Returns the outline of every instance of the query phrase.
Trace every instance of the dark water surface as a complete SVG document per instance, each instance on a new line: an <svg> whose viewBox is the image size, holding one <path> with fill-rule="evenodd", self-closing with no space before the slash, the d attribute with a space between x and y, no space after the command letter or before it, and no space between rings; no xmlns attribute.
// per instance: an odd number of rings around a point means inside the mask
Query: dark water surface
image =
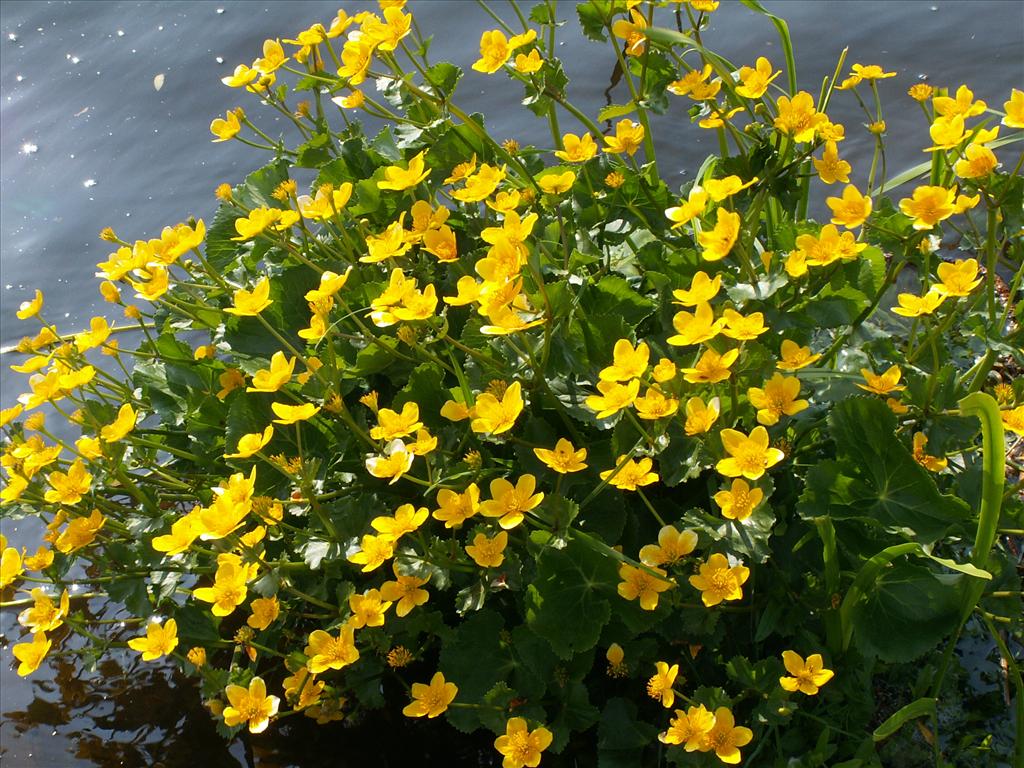
<svg viewBox="0 0 1024 768"><path fill-rule="evenodd" d="M96 234L109 225L128 241L157 236L161 228L193 216L210 220L215 209L212 190L223 181L234 183L267 160L267 155L234 142L211 144L209 121L240 102L256 123L274 135L275 114L218 82L238 63L253 61L265 38L290 37L316 21L328 22L339 6L353 13L372 3L276 2L7 2L0 2L0 348L36 331L14 319L15 308L39 286L46 294L45 314L65 332L84 328L92 314L105 311L92 273L111 249ZM494 758L487 737L473 743L441 723L413 724L383 718L371 728L282 726L250 744L223 745L189 680L130 654L112 654L86 674L81 662L55 656L27 681L16 676L10 645L23 639L14 609L0 610L0 762L4 767L43 766L301 766L486 766ZM847 62L878 63L900 76L880 82L890 140L889 175L922 161L928 136L923 117L904 92L920 79L953 89L966 82L977 95L999 109L1013 87L1024 87L1024 5L1020 2L957 2L929 1L837 2L765 0L765 5L788 20L795 42L801 87L815 94L844 46L851 46ZM471 71L481 31L495 24L470 0L411 2L424 34L434 34L432 60L451 59L467 70L456 99L465 109L484 112L498 137L546 146L550 141L546 124L518 105L522 88L499 74L490 78ZM784 60L768 20L725 0L703 38L710 47L742 64L766 54L778 68ZM561 32L572 101L592 114L602 105L611 72L611 50L583 40L574 30L574 4L562 2L558 14L571 22ZM689 100L678 99L677 123L656 127L660 167L678 169L681 184L715 148L713 140L684 117ZM829 115L848 127L844 153L861 184L871 152L854 98L841 92L834 97ZM25 386L22 377L7 370L16 357L0 355L0 407L10 405ZM3 531L14 545L36 548L40 526L3 520ZM125 617L116 607L89 600L90 611L110 621ZM581 130L564 117L562 130Z"/></svg>

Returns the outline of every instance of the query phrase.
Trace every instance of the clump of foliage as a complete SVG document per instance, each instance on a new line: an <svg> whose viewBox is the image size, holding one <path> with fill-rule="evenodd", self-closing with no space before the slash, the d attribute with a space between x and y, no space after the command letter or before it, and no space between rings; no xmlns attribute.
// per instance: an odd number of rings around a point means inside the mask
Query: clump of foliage
<svg viewBox="0 0 1024 768"><path fill-rule="evenodd" d="M1001 113L959 89L913 84L903 106L924 111L919 133L901 138L929 152L926 163L888 179L878 81L895 76L879 66L839 63L817 95L799 88L786 23L744 0L779 28L786 74L765 57L736 65L707 48L701 33L719 2L649 3L591 0L575 8L584 36L611 49L630 99L591 116L574 106L557 52L562 10L545 1L483 33L475 69L522 85L524 106L551 125L551 147L500 142L457 102L458 67L436 62L403 1L313 26L286 41L267 40L253 66L239 65L225 83L292 126L275 139L238 107L211 124L216 141L244 141L274 156L238 186L221 185L213 224L190 220L134 244L105 229L116 249L98 266L102 296L126 318L121 326L96 316L87 331L67 334L46 319L41 292L17 314L42 326L19 346L29 390L3 412L4 517L35 516L46 522L45 541L33 555L2 543L2 582L27 634L12 650L25 675L75 632L106 648L63 585L73 582L123 603L135 618L128 646L148 661L170 658L195 677L227 736L301 715L323 723L397 706L410 718L442 716L459 731L491 730L505 768L558 764L560 754L605 765L876 765L896 737L939 766L985 757L1008 764L1023 757L1021 669L1009 647L1020 628L1020 481L1005 478L1024 430L1021 336L1022 165L1009 154L1024 125L1024 93L1014 90ZM958 640L965 625L990 634L1001 653L1010 714L959 739L940 725L950 710ZM681 188L655 157L654 129L672 111L674 130L716 134L720 147ZM852 169L839 152L849 130L827 116L832 99L857 99L875 149L870 169ZM824 198L832 216L824 225L807 216L809 201ZM358 120L363 113L384 123L371 138Z"/></svg>

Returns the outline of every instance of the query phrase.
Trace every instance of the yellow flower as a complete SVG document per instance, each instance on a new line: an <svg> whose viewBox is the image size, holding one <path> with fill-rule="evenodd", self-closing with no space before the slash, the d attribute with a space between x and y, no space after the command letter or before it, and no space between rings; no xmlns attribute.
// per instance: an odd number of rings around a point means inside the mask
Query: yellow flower
<svg viewBox="0 0 1024 768"><path fill-rule="evenodd" d="M747 436L737 430L726 429L721 432L721 439L728 457L719 461L715 467L718 472L728 477L744 477L751 480L756 480L762 476L765 471L781 461L785 457L781 450L769 447L769 439L767 431L763 426L758 426Z"/></svg>
<svg viewBox="0 0 1024 768"><path fill-rule="evenodd" d="M246 622L248 626L258 630L264 630L274 622L278 616L280 611L279 600L275 597L268 598L258 598L252 601L251 606L251 615L247 618Z"/></svg>
<svg viewBox="0 0 1024 768"><path fill-rule="evenodd" d="M641 419L650 420L656 420L671 416L677 412L679 403L678 399L664 395L658 388L649 387L645 396L636 398L633 405Z"/></svg>
<svg viewBox="0 0 1024 768"><path fill-rule="evenodd" d="M621 646L617 643L612 643L608 648L606 652L606 658L609 664L607 674L611 677L625 677L628 673L628 667L624 662L625 654Z"/></svg>
<svg viewBox="0 0 1024 768"><path fill-rule="evenodd" d="M69 468L67 473L56 471L52 472L47 479L53 490L46 491L44 497L47 502L68 505L76 505L91 488L92 475L86 471L84 465L81 460L76 460Z"/></svg>
<svg viewBox="0 0 1024 768"><path fill-rule="evenodd" d="M31 642L15 644L12 648L12 654L20 663L17 670L19 676L28 676L37 669L50 649L52 644L43 632L33 633L33 638Z"/></svg>
<svg viewBox="0 0 1024 768"><path fill-rule="evenodd" d="M22 414L24 408L21 404L17 404L9 408L0 410L0 428L5 426Z"/></svg>
<svg viewBox="0 0 1024 768"><path fill-rule="evenodd" d="M314 197L304 195L297 197L296 202L302 217L309 219L330 219L339 213L348 203L352 195L353 185L348 181L335 188L331 185L324 184L318 188ZM321 275L320 295L331 295L343 286L348 274L347 270L344 275L340 276L332 272L326 272ZM340 283L329 293L325 290L324 281L340 279ZM314 301L307 292L306 297L307 301Z"/></svg>
<svg viewBox="0 0 1024 768"><path fill-rule="evenodd" d="M821 687L834 677L834 672L824 668L824 663L821 654L812 654L805 660L798 654L791 650L783 651L783 662L786 669L792 676L783 676L779 678L779 684L785 690L791 692L799 691L807 695L816 695Z"/></svg>
<svg viewBox="0 0 1024 768"><path fill-rule="evenodd" d="M425 168L425 152L420 152L408 161L407 168L399 166L389 166L384 169L385 179L377 182L378 189L400 191L414 187L427 178L431 171Z"/></svg>
<svg viewBox="0 0 1024 768"><path fill-rule="evenodd" d="M356 86L364 82L376 45L376 40L358 30L349 34L341 53L342 66L338 71L339 76L347 79L347 85Z"/></svg>
<svg viewBox="0 0 1024 768"><path fill-rule="evenodd" d="M690 706L686 713L681 710L675 710L675 716L670 721L668 729L658 737L662 743L685 746L686 752L699 751L704 751L710 748L705 743L705 739L715 725L715 716L702 705L696 706Z"/></svg>
<svg viewBox="0 0 1024 768"><path fill-rule="evenodd" d="M50 567L54 560L54 555L53 550L41 545L37 550L35 555L25 557L23 562L25 570L32 571L42 571ZM2 543L0 549L3 549Z"/></svg>
<svg viewBox="0 0 1024 768"><path fill-rule="evenodd" d="M688 383L717 383L728 379L731 374L731 365L735 363L739 355L739 349L733 349L721 354L712 349L707 349L693 368L683 368L684 378Z"/></svg>
<svg viewBox="0 0 1024 768"><path fill-rule="evenodd" d="M705 190L713 201L720 202L757 183L759 177L754 177L745 183L737 175L731 175L720 179L705 179L703 186Z"/></svg>
<svg viewBox="0 0 1024 768"><path fill-rule="evenodd" d="M566 162L584 162L594 157L597 152L597 146L592 137L589 133L585 133L580 136L570 133L565 133L562 138L563 150L556 150L553 155Z"/></svg>
<svg viewBox="0 0 1024 768"><path fill-rule="evenodd" d="M987 107L986 103L980 100L974 101L972 92L966 85L962 85L957 89L955 99L947 96L936 96L933 100L933 104L937 113L943 116L962 115L965 119L983 114Z"/></svg>
<svg viewBox="0 0 1024 768"><path fill-rule="evenodd" d="M548 467L561 474L565 474L580 471L586 468L585 460L587 455L587 448L582 448L577 451L569 440L560 438L553 449L534 448L535 455Z"/></svg>
<svg viewBox="0 0 1024 768"><path fill-rule="evenodd" d="M284 50L279 41L271 39L266 39L262 45L263 57L254 61L253 68L258 70L263 74L269 74L275 71L288 61L284 54Z"/></svg>
<svg viewBox="0 0 1024 768"><path fill-rule="evenodd" d="M499 736L494 743L495 749L504 756L502 768L535 768L541 763L541 753L549 747L553 740L553 734L546 727L539 727L533 731L529 731L526 720L520 717L513 717L507 723L505 735Z"/></svg>
<svg viewBox="0 0 1024 768"><path fill-rule="evenodd" d="M380 516L373 519L371 525L382 537L395 542L405 534L414 532L425 522L429 515L428 511L425 507L415 508L413 504L404 504L396 509L394 516Z"/></svg>
<svg viewBox="0 0 1024 768"><path fill-rule="evenodd" d="M40 632L49 632L61 626L64 618L69 614L69 592L65 589L60 597L59 604L55 604L42 588L33 588L31 594L34 602L32 606L27 608L18 615L18 622L35 633Z"/></svg>
<svg viewBox="0 0 1024 768"><path fill-rule="evenodd" d="M1005 115L1001 122L1005 125L1012 128L1024 128L1024 91L1014 88L1011 93L1011 97L1009 101L1004 102Z"/></svg>
<svg viewBox="0 0 1024 768"><path fill-rule="evenodd" d="M616 135L604 137L605 146L604 151L608 153L619 154L625 152L632 157L640 147L644 139L644 129L642 125L626 118L616 124Z"/></svg>
<svg viewBox="0 0 1024 768"><path fill-rule="evenodd" d="M622 186L625 182L625 178L623 174L617 171L612 171L606 175L604 181L605 185L612 189L616 189Z"/></svg>
<svg viewBox="0 0 1024 768"><path fill-rule="evenodd" d="M457 493L449 489L441 489L437 495L437 502L440 507L432 512L434 518L445 523L445 528L458 528L468 519L474 516L479 511L479 488L475 483L471 483L463 493Z"/></svg>
<svg viewBox="0 0 1024 768"><path fill-rule="evenodd" d="M409 401L404 404L401 414L386 408L380 409L378 413L378 425L370 430L370 436L377 440L389 440L411 434L423 426L419 418L419 408L415 402Z"/></svg>
<svg viewBox="0 0 1024 768"><path fill-rule="evenodd" d="M885 72L881 66L877 65L863 65L856 63L852 65L852 75L863 80L874 80L891 78L896 76L896 72Z"/></svg>
<svg viewBox="0 0 1024 768"><path fill-rule="evenodd" d="M699 575L689 576L689 583L700 591L703 604L707 607L712 607L726 600L737 600L742 599L742 591L741 587L749 577L749 569L742 565L730 566L725 554L715 553L699 568Z"/></svg>
<svg viewBox="0 0 1024 768"><path fill-rule="evenodd" d="M615 344L613 350L613 363L600 371L599 377L601 381L620 382L643 376L648 367L650 350L646 342L639 342L635 348L627 339L619 339Z"/></svg>
<svg viewBox="0 0 1024 768"><path fill-rule="evenodd" d="M780 96L777 103L778 115L774 121L774 125L780 132L792 136L795 142L805 142L813 140L816 131L827 121L827 116L816 111L813 97L805 91L800 91L791 99L786 96Z"/></svg>
<svg viewBox="0 0 1024 768"><path fill-rule="evenodd" d="M679 669L679 665L675 664L670 667L667 662L660 661L656 663L656 673L647 681L647 692L650 697L658 701L666 708L670 708L675 700L675 694L673 688Z"/></svg>
<svg viewBox="0 0 1024 768"><path fill-rule="evenodd" d="M646 565L652 567L674 564L694 551L698 541L697 534L690 530L679 531L673 525L666 525L660 529L658 537L658 544L645 545L640 549L639 556L640 561Z"/></svg>
<svg viewBox="0 0 1024 768"><path fill-rule="evenodd" d="M636 491L639 487L648 485L660 481L657 473L652 471L653 461L647 457L641 458L638 462L631 459L627 460L626 455L620 455L616 461L617 473L615 468L601 472L600 477L611 485L622 490Z"/></svg>
<svg viewBox="0 0 1024 768"><path fill-rule="evenodd" d="M694 186L691 190L686 200L681 202L680 206L673 207L666 209L665 214L668 219L673 222L672 229L680 228L702 214L706 209L708 198L708 193L698 186Z"/></svg>
<svg viewBox="0 0 1024 768"><path fill-rule="evenodd" d="M788 371L795 371L806 367L821 358L821 354L812 354L809 346L801 346L789 339L784 339L781 344L780 359L775 366L781 370Z"/></svg>
<svg viewBox="0 0 1024 768"><path fill-rule="evenodd" d="M677 333L666 339L671 346L688 346L700 344L714 338L725 328L726 322L724 318L715 319L711 305L705 301L697 305L693 313L682 311L675 314L673 318L673 326Z"/></svg>
<svg viewBox="0 0 1024 768"><path fill-rule="evenodd" d="M946 468L948 463L945 458L928 455L925 450L928 440L927 436L923 433L918 432L913 435L913 456L916 462L931 472L940 472Z"/></svg>
<svg viewBox="0 0 1024 768"><path fill-rule="evenodd" d="M349 625L356 630L365 627L379 627L384 625L386 612L391 607L392 602L383 600L381 593L376 589L371 589L361 594L354 594L349 597L349 604L352 614L348 621Z"/></svg>
<svg viewBox="0 0 1024 768"><path fill-rule="evenodd" d="M245 379L244 374L239 370L234 368L230 368L219 375L218 382L221 388L217 393L217 398L223 400L229 394L236 389L240 389L245 386Z"/></svg>
<svg viewBox="0 0 1024 768"><path fill-rule="evenodd" d="M729 764L738 764L741 760L741 755L738 748L747 745L753 738L753 732L748 728L735 725L734 717L731 711L726 707L718 707L714 713L715 723L713 727L703 738L702 743L708 751L714 750L717 757L723 762Z"/></svg>
<svg viewBox="0 0 1024 768"><path fill-rule="evenodd" d="M687 402L685 410L686 418L684 428L687 435L692 436L708 432L719 417L720 411L720 402L718 397L711 398L706 405L700 397L691 397Z"/></svg>
<svg viewBox="0 0 1024 768"><path fill-rule="evenodd" d="M186 655L187 660L197 668L201 668L205 666L207 662L206 649L200 646L195 646L190 648Z"/></svg>
<svg viewBox="0 0 1024 768"><path fill-rule="evenodd" d="M482 533L478 533L474 536L473 543L465 547L466 551L478 566L482 568L495 568L500 566L504 560L504 553L508 540L508 535L506 531L502 530L491 539Z"/></svg>
<svg viewBox="0 0 1024 768"><path fill-rule="evenodd" d="M248 689L237 685L228 685L225 691L230 706L224 708L222 715L226 726L231 727L247 723L250 733L261 733L268 727L270 719L277 714L280 703L279 696L267 696L265 682L258 675L251 680Z"/></svg>
<svg viewBox="0 0 1024 768"><path fill-rule="evenodd" d="M899 201L900 212L913 219L913 229L918 230L930 230L941 221L951 217L955 213L956 187L949 189L939 186L929 186L923 185L915 188L911 198L904 198Z"/></svg>
<svg viewBox="0 0 1024 768"><path fill-rule="evenodd" d="M845 187L841 198L837 197L827 197L826 202L832 212L831 223L844 226L850 230L861 226L870 214L872 209L872 201L870 197L862 195L854 185L850 184Z"/></svg>
<svg viewBox="0 0 1024 768"><path fill-rule="evenodd" d="M37 316L42 307L44 302L44 298L43 294L40 290L36 289L34 298L30 301L22 302L16 312L18 319L24 320L32 317Z"/></svg>
<svg viewBox="0 0 1024 768"><path fill-rule="evenodd" d="M719 208L715 227L709 231L705 230L697 236L698 242L702 249L701 257L707 261L715 261L723 259L728 255L736 241L740 230L741 218L738 213Z"/></svg>
<svg viewBox="0 0 1024 768"><path fill-rule="evenodd" d="M375 569L394 556L395 539L389 536L378 536L366 534L362 538L359 550L347 557L349 561L363 566L362 572L369 572Z"/></svg>
<svg viewBox="0 0 1024 768"><path fill-rule="evenodd" d="M13 547L0 547L2 554L0 554L0 589L7 587L15 581L23 572L23 568L22 553Z"/></svg>
<svg viewBox="0 0 1024 768"><path fill-rule="evenodd" d="M258 78L260 73L256 69L251 69L244 64L240 64L235 67L232 75L221 78L222 83L234 88L247 86Z"/></svg>
<svg viewBox="0 0 1024 768"><path fill-rule="evenodd" d="M508 192L504 191L498 193L493 201L487 199L486 203L487 207L503 215L507 215L515 210L520 204L522 197L518 191L513 190Z"/></svg>
<svg viewBox="0 0 1024 768"><path fill-rule="evenodd" d="M365 95L361 90L355 89L349 95L332 97L331 101L341 108L350 109L357 109L363 106L365 102Z"/></svg>
<svg viewBox="0 0 1024 768"><path fill-rule="evenodd" d="M998 163L997 159L993 152L987 147L977 143L970 143L965 150L965 157L956 162L954 168L957 175L963 178L970 179L980 178L989 174L997 167Z"/></svg>
<svg viewBox="0 0 1024 768"><path fill-rule="evenodd" d="M663 569L659 568L640 569L623 562L619 569L619 576L622 580L617 587L618 594L625 599L630 601L638 599L642 610L656 610L660 594L675 585L670 581L658 577L668 575Z"/></svg>
<svg viewBox="0 0 1024 768"><path fill-rule="evenodd" d="M394 439L386 446L382 455L376 456L369 456L365 461L366 469L374 476L380 478L390 478L389 484L393 484L411 468L414 458L414 454L408 451L402 439Z"/></svg>
<svg viewBox="0 0 1024 768"><path fill-rule="evenodd" d="M747 519L764 498L764 492L759 488L751 488L747 482L741 478L735 478L730 489L717 492L714 496L715 502L721 507L723 516L728 519L740 521Z"/></svg>
<svg viewBox="0 0 1024 768"><path fill-rule="evenodd" d="M517 54L514 62L517 72L524 74L531 74L540 70L543 66L544 62L537 49L533 49L527 54Z"/></svg>
<svg viewBox="0 0 1024 768"><path fill-rule="evenodd" d="M128 640L128 645L131 649L142 653L142 661L152 661L171 653L178 644L176 620L172 618L162 625L155 621L148 623L146 630L146 636Z"/></svg>
<svg viewBox="0 0 1024 768"><path fill-rule="evenodd" d="M243 603L247 595L247 580L250 572L247 567L226 560L219 564L215 576L214 586L210 587L203 587L193 590L193 595L196 599L213 604L212 611L214 616L226 616L231 614L239 605Z"/></svg>
<svg viewBox="0 0 1024 768"><path fill-rule="evenodd" d="M754 68L743 66L739 68L739 77L742 83L736 87L736 93L745 98L758 99L767 91L769 84L781 74L781 70L772 73L772 66L769 60L762 56L757 59Z"/></svg>
<svg viewBox="0 0 1024 768"><path fill-rule="evenodd" d="M1013 409L1005 410L1001 411L1001 417L1003 424L1006 429L1024 437L1024 404Z"/></svg>
<svg viewBox="0 0 1024 768"><path fill-rule="evenodd" d="M473 411L471 428L474 432L494 435L503 433L511 429L524 407L524 402L519 381L509 386L500 400L489 392L481 394L477 399Z"/></svg>
<svg viewBox="0 0 1024 768"><path fill-rule="evenodd" d="M397 581L388 581L383 583L380 588L381 595L384 599L396 603L396 615L403 618L414 608L427 602L429 598L429 592L420 588L429 581L429 575L424 578L401 574L398 569L397 564L393 564L394 573Z"/></svg>
<svg viewBox="0 0 1024 768"><path fill-rule="evenodd" d="M648 26L646 19L640 12L632 8L629 10L631 21L620 19L615 21L612 26L613 35L626 40L624 48L626 55L637 56L644 54L647 39L644 33Z"/></svg>
<svg viewBox="0 0 1024 768"><path fill-rule="evenodd" d="M491 196L506 176L506 167L497 168L486 164L481 164L480 169L474 174L466 179L465 184L463 188L452 192L452 197L457 200L469 203L482 201Z"/></svg>
<svg viewBox="0 0 1024 768"><path fill-rule="evenodd" d="M537 178L537 183L546 194L560 194L569 190L572 186L576 179L576 174L572 171L566 171L560 174L551 173Z"/></svg>
<svg viewBox="0 0 1024 768"><path fill-rule="evenodd" d="M272 426L268 425L262 433L251 433L243 435L238 442L235 454L225 454L225 458L248 458L254 455L269 443L273 436L274 431Z"/></svg>
<svg viewBox="0 0 1024 768"><path fill-rule="evenodd" d="M247 217L242 217L235 220L235 228L240 236L231 240L242 241L252 239L271 226L281 221L284 212L277 208L265 208L261 207L251 210Z"/></svg>
<svg viewBox="0 0 1024 768"><path fill-rule="evenodd" d="M269 278L264 277L251 291L241 289L234 291L233 306L225 309L227 313L239 316L257 316L274 301L269 298L270 284Z"/></svg>
<svg viewBox="0 0 1024 768"><path fill-rule="evenodd" d="M792 416L808 407L808 401L796 399L800 391L800 381L794 377L785 377L776 372L770 380L765 383L764 388L749 388L748 393L748 398L751 404L757 409L757 420L759 424L770 425L777 424L782 415Z"/></svg>
<svg viewBox="0 0 1024 768"><path fill-rule="evenodd" d="M354 643L354 629L352 625L344 624L340 629L338 637L334 637L322 630L315 630L309 636L307 645L304 650L304 654L308 657L306 668L309 673L318 674L328 670L338 670L353 663L359 659L359 652Z"/></svg>
<svg viewBox="0 0 1024 768"><path fill-rule="evenodd" d="M723 315L724 327L722 331L724 335L737 340L752 340L769 330L764 324L764 315L760 312L755 312L748 316L744 316L731 309L726 309Z"/></svg>
<svg viewBox="0 0 1024 768"><path fill-rule="evenodd" d="M114 422L103 427L100 432L100 436L106 443L113 443L121 440L134 429L137 419L137 414L130 404L125 404L120 407L117 417Z"/></svg>
<svg viewBox="0 0 1024 768"><path fill-rule="evenodd" d="M442 673L439 671L434 674L429 684L419 683L413 683L411 687L411 694L413 701L403 709L403 714L409 717L423 717L434 718L446 711L448 707L457 695L458 689L454 683L446 682Z"/></svg>
<svg viewBox="0 0 1024 768"><path fill-rule="evenodd" d="M848 162L839 158L836 141L827 141L821 161L815 158L812 161L822 182L826 184L831 184L838 181L845 184L849 184L849 174L852 168Z"/></svg>
<svg viewBox="0 0 1024 768"><path fill-rule="evenodd" d="M898 298L898 305L892 308L893 313L907 317L919 317L923 315L930 315L944 302L948 295L937 288L928 291L924 296L919 296L909 293L899 293Z"/></svg>
<svg viewBox="0 0 1024 768"><path fill-rule="evenodd" d="M941 150L946 150L954 148L962 142L966 136L964 116L959 114L955 114L947 117L940 116L935 119L930 127L929 132L933 145L925 149L926 152Z"/></svg>
<svg viewBox="0 0 1024 768"><path fill-rule="evenodd" d="M481 58L472 65L473 70L488 74L492 74L503 66L511 54L511 50L508 40L500 30L490 30L482 33L480 44L480 52Z"/></svg>
<svg viewBox="0 0 1024 768"><path fill-rule="evenodd" d="M82 517L71 520L64 531L59 535L54 543L56 550L66 554L81 549L94 541L99 530L105 525L106 519L98 509L94 509L88 518Z"/></svg>
<svg viewBox="0 0 1024 768"><path fill-rule="evenodd" d="M721 275L716 275L712 280L704 271L698 271L692 279L689 289L677 289L673 291L675 302L684 306L694 306L707 303L719 293L721 286Z"/></svg>
<svg viewBox="0 0 1024 768"><path fill-rule="evenodd" d="M664 383L670 381L676 377L677 373L677 368L674 362L666 358L660 358L659 362L655 365L652 371L652 375L655 381L659 383Z"/></svg>
<svg viewBox="0 0 1024 768"><path fill-rule="evenodd" d="M516 527L524 520L526 512L533 510L543 501L545 493L541 492L535 494L536 478L531 474L524 474L518 480L515 486L504 478L496 478L490 482L491 499L480 504L479 513L486 517L497 517L499 525L504 529L508 530Z"/></svg>
<svg viewBox="0 0 1024 768"><path fill-rule="evenodd" d="M275 402L270 405L274 413L279 418L273 419L274 423L289 425L308 420L314 416L320 411L320 407L310 403L299 405L291 405L284 403Z"/></svg>
<svg viewBox="0 0 1024 768"><path fill-rule="evenodd" d="M911 86L908 90L908 95L913 99L919 102L924 102L931 98L935 89L930 85L926 83L918 83Z"/></svg>
<svg viewBox="0 0 1024 768"><path fill-rule="evenodd" d="M878 375L867 369L861 369L860 372L867 384L857 384L857 387L870 392L881 395L885 395L891 392L904 390L905 386L898 386L902 373L897 364L893 365L882 374Z"/></svg>
<svg viewBox="0 0 1024 768"><path fill-rule="evenodd" d="M235 137L241 131L241 124L238 116L234 110L230 110L225 113L225 118L215 118L210 125L210 131L216 138L212 141L215 143L227 141Z"/></svg>
<svg viewBox="0 0 1024 768"><path fill-rule="evenodd" d="M721 89L721 80L716 80L708 83L708 79L714 70L710 64L705 64L702 69L690 71L680 79L668 84L666 90L675 95L687 96L696 101L713 99Z"/></svg>
<svg viewBox="0 0 1024 768"><path fill-rule="evenodd" d="M424 235L423 242L424 250L433 255L443 264L458 261L457 243L455 233L450 227L444 225L437 229L428 231Z"/></svg>
<svg viewBox="0 0 1024 768"><path fill-rule="evenodd" d="M246 392L259 392L270 393L275 392L290 381L294 371L296 358L287 359L281 350L272 355L269 368L257 371L253 376L252 386L247 388Z"/></svg>

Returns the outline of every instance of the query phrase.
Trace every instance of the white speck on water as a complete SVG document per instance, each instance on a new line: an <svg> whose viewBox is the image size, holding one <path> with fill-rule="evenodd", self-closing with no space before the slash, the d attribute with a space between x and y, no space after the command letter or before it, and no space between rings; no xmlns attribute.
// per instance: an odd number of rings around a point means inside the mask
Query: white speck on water
<svg viewBox="0 0 1024 768"><path fill-rule="evenodd" d="M19 74L17 75L16 76L16 81L18 82L22 82L24 79L23 75Z"/></svg>
<svg viewBox="0 0 1024 768"><path fill-rule="evenodd" d="M153 80L153 86L156 91L160 91L164 84L165 80L165 73L160 73L155 76Z"/></svg>
<svg viewBox="0 0 1024 768"><path fill-rule="evenodd" d="M220 15L224 13L226 9L222 8L218 8L216 11L217 14Z"/></svg>
<svg viewBox="0 0 1024 768"><path fill-rule="evenodd" d="M220 56L217 56L216 59L215 59L218 64L223 64L224 62L224 58Z"/></svg>
<svg viewBox="0 0 1024 768"><path fill-rule="evenodd" d="M8 40L12 42L16 42L18 41L18 37L16 33L12 32L7 34Z"/></svg>
<svg viewBox="0 0 1024 768"><path fill-rule="evenodd" d="M29 142L25 142L21 148L21 153L26 155L33 154L38 152L38 147L36 144Z"/></svg>
<svg viewBox="0 0 1024 768"><path fill-rule="evenodd" d="M125 36L125 34L124 30L118 29L116 33L117 37L121 37Z"/></svg>
<svg viewBox="0 0 1024 768"><path fill-rule="evenodd" d="M157 28L158 31L162 31L164 30L164 26L163 25L159 25Z"/></svg>
<svg viewBox="0 0 1024 768"><path fill-rule="evenodd" d="M83 186L86 188L90 188L96 186L97 183L95 179L90 178L83 181Z"/></svg>
<svg viewBox="0 0 1024 768"><path fill-rule="evenodd" d="M937 6L931 6L929 11L936 12L939 10Z"/></svg>
<svg viewBox="0 0 1024 768"><path fill-rule="evenodd" d="M927 81L929 78L927 74L923 73L919 73L917 76L918 80L923 81Z"/></svg>

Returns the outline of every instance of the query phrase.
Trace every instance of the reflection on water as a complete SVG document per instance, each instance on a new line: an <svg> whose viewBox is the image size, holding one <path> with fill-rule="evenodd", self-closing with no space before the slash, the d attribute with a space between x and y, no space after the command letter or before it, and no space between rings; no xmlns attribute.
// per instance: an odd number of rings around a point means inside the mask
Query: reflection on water
<svg viewBox="0 0 1024 768"><path fill-rule="evenodd" d="M192 216L211 218L215 185L239 179L265 159L239 143L209 144L210 119L239 103L237 94L217 82L238 62L252 60L264 38L287 36L312 22L329 20L340 5L353 13L371 2L15 2L0 2L0 185L0 347L26 333L12 315L36 285L46 289L48 313L65 330L84 326L100 304L92 273L108 251L95 234L109 224L130 239L155 236L164 225ZM202 702L194 680L162 665L141 663L135 655L114 648L91 666L66 643L27 681L14 675L10 645L25 639L14 609L0 613L0 754L4 768L103 766L227 767L246 766L494 766L493 736L458 734L444 722L410 722L393 711L375 714L371 723L317 726L305 717L287 717L261 736L225 745ZM936 85L970 84L978 97L999 105L1024 81L1024 4L1013 2L880 1L851 3L811 0L763 1L787 19L794 37L802 87L815 91L844 46L850 45L849 62L880 63L900 76L880 83L893 148L888 159L891 172L921 161L928 133L918 110L907 105L906 88L921 77ZM481 30L494 24L469 0L434 0L412 4L425 33L434 33L433 58L454 60L467 70L458 95L464 108L485 113L499 135L544 146L550 142L546 124L523 109L507 109L522 97L519 85L470 71ZM562 2L563 57L574 101L592 113L603 105L611 71L609 50L581 41L574 27L574 3ZM718 51L744 64L763 53L780 66L782 58L771 24L735 3L723 3L704 38ZM679 168L680 185L716 146L686 119L682 100L672 106L675 123L657 128L661 165ZM854 99L834 97L829 113L848 128L844 156L863 172L872 148ZM132 634L115 623L130 617L114 605L87 602L97 632L117 642ZM3 531L14 545L36 548L38 527L3 520ZM9 405L24 386L4 358L0 370L0 406ZM277 118L252 106L257 122L268 126ZM611 96L618 104L628 100L621 83ZM390 701L402 701L403 691L388 691ZM562 130L580 130L566 118Z"/></svg>

